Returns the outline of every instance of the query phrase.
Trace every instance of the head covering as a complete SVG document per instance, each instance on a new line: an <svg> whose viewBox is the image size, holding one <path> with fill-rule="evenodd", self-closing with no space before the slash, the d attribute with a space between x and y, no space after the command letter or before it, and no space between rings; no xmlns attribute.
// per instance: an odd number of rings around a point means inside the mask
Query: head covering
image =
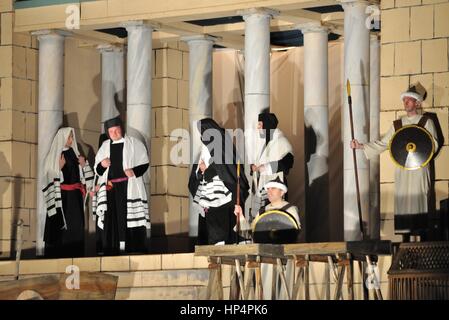
<svg viewBox="0 0 449 320"><path fill-rule="evenodd" d="M77 158L80 154L77 147L77 143L74 129L70 127L63 127L58 130L52 142L49 153L48 153L44 163L44 175L50 174L55 176L59 174L60 170L59 164L59 160L67 142L68 137L72 132L73 138L71 147L76 154Z"/></svg>
<svg viewBox="0 0 449 320"><path fill-rule="evenodd" d="M277 128L278 123L278 119L274 113L264 112L263 112L258 115L258 121L261 121L263 124L263 134L261 134L261 138L265 139L265 145L267 145L270 141L271 140L273 135L273 131Z"/></svg>
<svg viewBox="0 0 449 320"><path fill-rule="evenodd" d="M278 124L278 120L275 114L273 113L265 112L258 114L258 121L261 121L263 124L263 129L268 130L272 129L276 129Z"/></svg>
<svg viewBox="0 0 449 320"><path fill-rule="evenodd" d="M118 115L117 117L107 120L104 123L104 131L108 138L110 138L108 133L108 129L112 127L120 126L120 127L122 130L122 136L124 136L124 130L123 123L120 117Z"/></svg>
<svg viewBox="0 0 449 320"><path fill-rule="evenodd" d="M214 163L219 164L236 164L236 150L231 137L227 134L225 129L219 126L217 122L210 118L206 118L198 121L198 128L200 132L201 136L201 140L203 144L207 147ZM222 141L215 141L215 139L219 139Z"/></svg>
<svg viewBox="0 0 449 320"><path fill-rule="evenodd" d="M276 188L286 192L288 191L288 189L285 183L281 180L279 176L277 176L276 179L270 181L266 183L264 187L266 191L269 188Z"/></svg>
<svg viewBox="0 0 449 320"><path fill-rule="evenodd" d="M418 82L416 83L411 85L409 89L401 94L401 101L406 97L410 97L415 99L420 102L424 101L426 99L427 95L426 89L421 85L422 84Z"/></svg>

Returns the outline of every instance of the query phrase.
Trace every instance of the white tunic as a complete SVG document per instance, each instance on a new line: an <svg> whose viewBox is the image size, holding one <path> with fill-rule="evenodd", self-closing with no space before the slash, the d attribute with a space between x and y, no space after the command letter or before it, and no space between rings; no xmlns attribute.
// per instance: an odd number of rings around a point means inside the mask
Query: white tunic
<svg viewBox="0 0 449 320"><path fill-rule="evenodd" d="M431 181L430 177L429 166L415 170L405 170L399 167L395 167L395 206L394 211L395 215L423 214L428 212L428 199ZM393 124L381 140L378 140L364 144L364 153L367 158L371 159L388 149L388 144L395 132ZM433 121L429 118L425 124L425 128L433 137L435 145L435 151L439 147L436 139L437 135ZM417 124L423 115L416 115L409 117L405 116L401 118L403 126ZM408 232L411 230L400 230L396 229L396 233Z"/></svg>

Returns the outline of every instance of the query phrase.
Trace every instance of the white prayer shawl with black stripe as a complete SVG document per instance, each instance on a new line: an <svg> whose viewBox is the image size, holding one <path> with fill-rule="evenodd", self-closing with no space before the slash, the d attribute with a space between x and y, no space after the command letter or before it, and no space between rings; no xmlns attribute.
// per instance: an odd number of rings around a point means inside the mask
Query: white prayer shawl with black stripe
<svg viewBox="0 0 449 320"><path fill-rule="evenodd" d="M45 202L47 215L51 217L57 213L57 209L60 209L65 221L62 203L60 184L64 182L63 174L59 166L59 160L63 151L66 150L65 145L71 132L73 133L73 139L71 147L78 158L80 154L78 150L75 134L73 128L67 127L59 129L53 140L50 150L44 162L44 174L46 183L42 190L44 194L44 200ZM93 184L94 174L87 160L85 167L79 166L81 183L86 185L89 190Z"/></svg>
<svg viewBox="0 0 449 320"><path fill-rule="evenodd" d="M148 206L148 200L145 186L143 176L139 177L128 177L127 196L127 227L132 228L144 226L149 230L151 227ZM131 169L135 167L149 163L147 150L142 142L131 136L125 135L124 139L123 154L123 162L122 164L124 169ZM93 211L97 217L97 224L99 228L103 230L104 226L104 217L107 212L107 192L106 188L108 179L109 168L100 176L99 174L97 185L99 186L99 190L93 198ZM110 149L111 139L104 141L95 158L95 164L94 168L96 169L99 163L103 160L110 157Z"/></svg>
<svg viewBox="0 0 449 320"><path fill-rule="evenodd" d="M266 146L264 146L256 162L256 166L265 165L265 171L260 173L258 180L257 175L253 175L253 182L256 188L256 195L260 197L265 194L264 190L264 186L268 181L274 180L278 177L284 182L283 172L272 173L270 165L269 167L268 163L279 161L285 157L289 153L293 153L293 149L287 138L284 135L281 130L275 129L273 133L273 137Z"/></svg>
<svg viewBox="0 0 449 320"><path fill-rule="evenodd" d="M193 201L193 207L195 211L199 214L204 217L205 213L204 209L214 207L212 208L216 208L221 206L232 201L232 194L219 177L218 174L211 179L213 180L208 182L203 179L201 180L194 198ZM202 160L205 164L208 168L211 156L206 146L203 146L198 163ZM197 172L198 174L199 167L198 165Z"/></svg>

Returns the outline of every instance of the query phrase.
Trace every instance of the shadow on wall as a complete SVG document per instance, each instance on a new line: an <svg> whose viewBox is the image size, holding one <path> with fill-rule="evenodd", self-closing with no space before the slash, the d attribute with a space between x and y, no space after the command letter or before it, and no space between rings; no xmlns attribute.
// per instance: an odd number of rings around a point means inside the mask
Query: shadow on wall
<svg viewBox="0 0 449 320"><path fill-rule="evenodd" d="M224 107L226 111L224 113L227 119L221 119L224 121L220 124L223 128L230 129L244 128L244 103L242 97L238 98L240 95L240 90L237 88L235 88L228 101L234 101L229 103Z"/></svg>
<svg viewBox="0 0 449 320"><path fill-rule="evenodd" d="M1 178L0 189L0 207L1 213L3 217L0 220L0 230L8 230L8 227L3 224L12 222L4 219L5 214L5 210L4 208L8 205L2 202L5 197L10 184L13 182L13 178L7 177L5 178ZM0 154L1 175L5 176L9 175L11 171L11 167L9 166L9 162L4 155L2 151ZM0 248L0 258L9 257L11 252L11 248L9 252L1 251L1 248L6 248L3 244ZM9 235L1 233L0 236L0 241L4 241L10 239L12 239L12 235ZM11 240L11 247L13 243ZM10 194L12 195L12 191Z"/></svg>
<svg viewBox="0 0 449 320"><path fill-rule="evenodd" d="M442 233L440 221L440 214L436 208L436 198L435 181L436 177L435 172L435 163L434 159L438 156L441 149L444 144L444 137L442 129L436 113L428 112L424 112L423 116L424 115L428 117L433 120L437 134L436 138L439 146L432 160L429 164L430 175L431 179L429 202L428 236L428 240L441 240Z"/></svg>
<svg viewBox="0 0 449 320"><path fill-rule="evenodd" d="M329 175L329 179L332 183L329 184L329 219L332 226L329 231L329 241L342 241L344 237L343 227L344 223L343 216L343 198L341 195L341 190L343 190L343 147L341 139L342 134L341 129L341 108L339 105L336 112L330 111L329 115L330 119L329 124L329 155L328 159ZM339 95L342 88L341 86L336 86L334 92L329 91L330 95Z"/></svg>
<svg viewBox="0 0 449 320"><path fill-rule="evenodd" d="M298 242L305 242L308 228L308 221L305 212L305 188L304 155L304 93L302 69L302 49L295 49L284 52L280 52L272 53L271 60L271 81L270 112L275 113L279 121L278 127L284 134L292 146L294 158L294 163L287 177L289 193L288 200L290 203L298 207L302 230L298 238Z"/></svg>
<svg viewBox="0 0 449 320"><path fill-rule="evenodd" d="M309 172L313 172L314 168L308 166L314 166L322 164L327 166L327 159L321 159L315 156L317 149L317 142L319 138L314 130L312 126L308 127L304 125L305 147L304 145L305 161L305 175L306 197L306 220L307 222L306 237L307 242L325 242L329 241L329 232L331 224L329 217L329 203L328 194L323 193L323 190L328 190L329 178L328 172L322 175L313 179L313 182L310 181ZM310 163L312 157L314 163Z"/></svg>

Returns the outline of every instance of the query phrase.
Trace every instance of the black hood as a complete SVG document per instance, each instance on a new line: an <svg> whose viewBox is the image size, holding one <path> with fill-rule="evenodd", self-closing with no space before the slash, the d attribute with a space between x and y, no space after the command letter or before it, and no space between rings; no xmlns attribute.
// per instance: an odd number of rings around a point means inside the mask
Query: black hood
<svg viewBox="0 0 449 320"><path fill-rule="evenodd" d="M258 117L258 121L261 121L263 124L263 138L265 138L265 146L269 143L272 138L273 130L277 128L278 124L278 120L275 114L267 112L262 112L264 113L260 113Z"/></svg>

